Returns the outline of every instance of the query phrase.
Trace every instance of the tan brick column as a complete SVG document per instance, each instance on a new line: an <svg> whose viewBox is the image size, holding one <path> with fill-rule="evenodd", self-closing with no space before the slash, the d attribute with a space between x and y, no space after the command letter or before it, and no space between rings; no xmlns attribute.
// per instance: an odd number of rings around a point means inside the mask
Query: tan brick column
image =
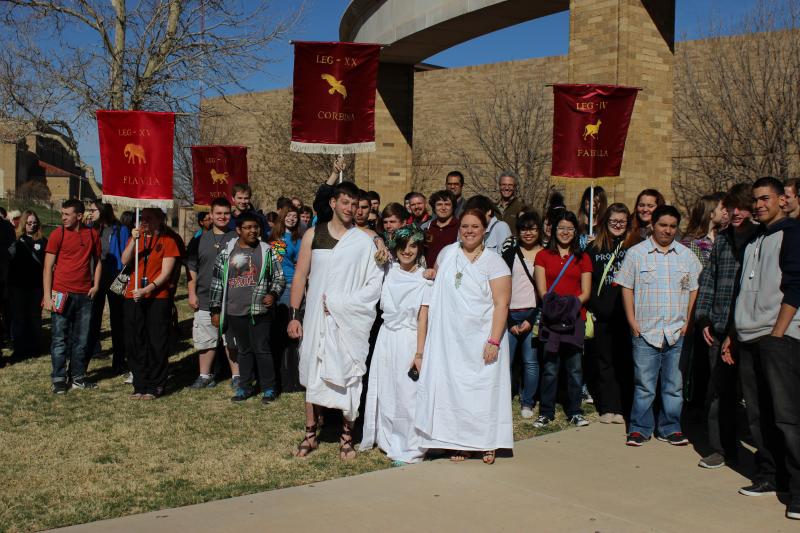
<svg viewBox="0 0 800 533"><path fill-rule="evenodd" d="M375 190L380 194L382 205L395 201L402 202L403 196L407 193L411 175L412 151L413 95L413 78L414 70L412 65L382 63L379 69L375 116L376 142L376 152L356 155L355 178L359 187L366 190Z"/></svg>
<svg viewBox="0 0 800 533"><path fill-rule="evenodd" d="M671 183L672 173L672 122L675 0L570 0L569 82L613 84L643 87L637 99L627 140L621 175L610 195L609 201L624 201L631 208L638 192L644 188L657 188L668 198L672 197ZM567 186L567 203L570 208L575 208L588 181L581 180Z"/></svg>

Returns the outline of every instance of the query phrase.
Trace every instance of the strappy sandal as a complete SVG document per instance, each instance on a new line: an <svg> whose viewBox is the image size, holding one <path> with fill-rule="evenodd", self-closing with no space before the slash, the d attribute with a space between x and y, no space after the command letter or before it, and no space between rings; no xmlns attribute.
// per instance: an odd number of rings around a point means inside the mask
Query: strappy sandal
<svg viewBox="0 0 800 533"><path fill-rule="evenodd" d="M488 450L483 452L483 463L489 465L494 464L496 455L496 451L494 450Z"/></svg>
<svg viewBox="0 0 800 533"><path fill-rule="evenodd" d="M453 452L450 456L450 461L457 463L462 462L471 457L471 453L467 451L459 450Z"/></svg>
<svg viewBox="0 0 800 533"><path fill-rule="evenodd" d="M318 448L317 435L317 424L310 426L306 426L306 431L305 436L294 452L294 456L298 458L303 458L309 455L310 453Z"/></svg>
<svg viewBox="0 0 800 533"><path fill-rule="evenodd" d="M344 461L355 459L356 455L356 451L353 445L353 440L350 425L344 424L342 429L342 433L340 437L340 459Z"/></svg>

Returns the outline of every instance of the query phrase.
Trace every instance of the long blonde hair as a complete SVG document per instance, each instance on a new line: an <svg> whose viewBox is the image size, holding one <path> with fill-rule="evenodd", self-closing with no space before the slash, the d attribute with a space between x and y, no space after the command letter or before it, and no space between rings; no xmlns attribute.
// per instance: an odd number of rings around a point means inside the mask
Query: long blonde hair
<svg viewBox="0 0 800 533"><path fill-rule="evenodd" d="M33 240L38 240L43 237L41 223L40 219L36 213L32 210L28 209L22 213L18 227L16 229L16 233L17 239L26 234L26 228L27 220L30 216L34 217L37 223L37 230L32 236Z"/></svg>

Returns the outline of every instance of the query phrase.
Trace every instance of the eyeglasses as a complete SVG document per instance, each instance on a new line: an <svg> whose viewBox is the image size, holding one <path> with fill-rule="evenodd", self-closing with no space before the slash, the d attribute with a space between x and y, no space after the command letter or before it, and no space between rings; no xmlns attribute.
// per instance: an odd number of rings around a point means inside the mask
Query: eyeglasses
<svg viewBox="0 0 800 533"><path fill-rule="evenodd" d="M627 224L627 220L614 220L612 219L608 221L608 225L610 226L617 227L625 227Z"/></svg>
<svg viewBox="0 0 800 533"><path fill-rule="evenodd" d="M91 208L86 210L88 212L97 212L100 210L96 208Z"/></svg>
<svg viewBox="0 0 800 533"><path fill-rule="evenodd" d="M576 231L574 227L556 227L557 231L563 233L573 233Z"/></svg>
<svg viewBox="0 0 800 533"><path fill-rule="evenodd" d="M532 226L534 227L529 227L521 228L520 230L521 234L523 232L538 232L539 230L540 229L536 226Z"/></svg>

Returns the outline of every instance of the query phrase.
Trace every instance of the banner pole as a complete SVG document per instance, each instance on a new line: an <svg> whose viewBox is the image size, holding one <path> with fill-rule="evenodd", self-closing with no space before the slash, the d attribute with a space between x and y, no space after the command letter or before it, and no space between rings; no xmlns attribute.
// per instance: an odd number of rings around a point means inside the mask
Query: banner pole
<svg viewBox="0 0 800 533"><path fill-rule="evenodd" d="M343 179L343 168L342 170L340 166L339 175L339 183L342 183ZM340 152L339 157L340 161L342 161L344 157L344 156L343 152Z"/></svg>
<svg viewBox="0 0 800 533"><path fill-rule="evenodd" d="M589 236L594 238L593 225L593 215L594 215L593 211L594 189L594 180L592 180L590 187L590 198L589 221Z"/></svg>
<svg viewBox="0 0 800 533"><path fill-rule="evenodd" d="M135 252L134 281L134 290L138 290L139 277L138 260L139 253L138 248L138 235L135 241ZM135 226L138 231L140 224L140 209L137 205L135 216Z"/></svg>

